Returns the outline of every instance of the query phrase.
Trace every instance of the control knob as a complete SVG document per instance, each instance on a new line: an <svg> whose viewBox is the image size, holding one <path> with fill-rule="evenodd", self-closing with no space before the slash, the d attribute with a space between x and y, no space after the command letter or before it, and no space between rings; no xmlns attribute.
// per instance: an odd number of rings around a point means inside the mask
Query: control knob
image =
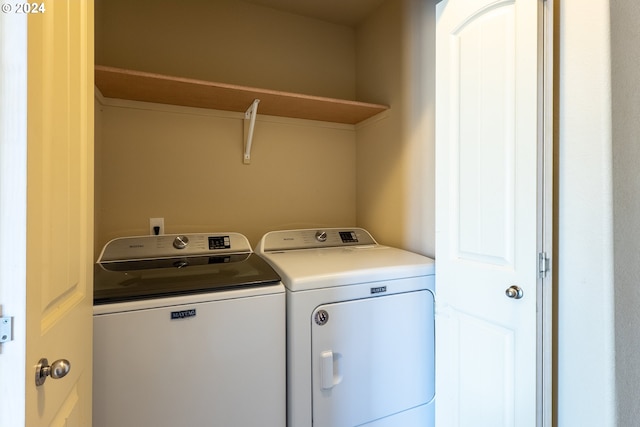
<svg viewBox="0 0 640 427"><path fill-rule="evenodd" d="M187 246L189 242L189 238L188 237L184 235L179 235L181 236L178 236L174 239L173 244L174 248L179 249L183 249Z"/></svg>

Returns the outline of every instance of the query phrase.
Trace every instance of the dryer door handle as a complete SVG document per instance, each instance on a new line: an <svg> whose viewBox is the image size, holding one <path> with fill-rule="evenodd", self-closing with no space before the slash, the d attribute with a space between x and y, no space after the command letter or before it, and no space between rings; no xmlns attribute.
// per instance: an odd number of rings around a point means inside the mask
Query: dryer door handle
<svg viewBox="0 0 640 427"><path fill-rule="evenodd" d="M333 388L334 384L333 377L333 352L329 350L330 351L323 351L320 356L321 362L320 366L321 386L322 390L327 390Z"/></svg>
<svg viewBox="0 0 640 427"><path fill-rule="evenodd" d="M320 385L322 390L329 390L340 383L341 383L343 377L341 371L340 363L342 355L339 353L335 353L331 350L327 350L320 353Z"/></svg>

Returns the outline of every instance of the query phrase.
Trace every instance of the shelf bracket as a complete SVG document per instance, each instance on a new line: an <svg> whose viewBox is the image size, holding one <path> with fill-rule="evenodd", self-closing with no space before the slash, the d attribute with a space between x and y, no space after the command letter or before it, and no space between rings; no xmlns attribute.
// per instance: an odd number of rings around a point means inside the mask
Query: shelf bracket
<svg viewBox="0 0 640 427"><path fill-rule="evenodd" d="M250 120L249 125L249 129L246 137L244 154L243 161L244 164L250 164L251 160L251 153L253 134L254 133L255 119L256 118L258 105L260 101L259 99L255 99L249 108L245 111L245 120Z"/></svg>

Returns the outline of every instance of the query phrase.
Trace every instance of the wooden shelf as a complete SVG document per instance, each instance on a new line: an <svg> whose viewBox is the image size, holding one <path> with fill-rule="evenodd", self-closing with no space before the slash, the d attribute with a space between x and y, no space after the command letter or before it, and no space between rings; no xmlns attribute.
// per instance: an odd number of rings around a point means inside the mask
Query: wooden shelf
<svg viewBox="0 0 640 427"><path fill-rule="evenodd" d="M211 109L245 112L255 99L260 99L259 114L351 124L356 124L381 112L387 110L387 106L360 102L298 94L183 78L97 65L95 69L95 83L105 97Z"/></svg>

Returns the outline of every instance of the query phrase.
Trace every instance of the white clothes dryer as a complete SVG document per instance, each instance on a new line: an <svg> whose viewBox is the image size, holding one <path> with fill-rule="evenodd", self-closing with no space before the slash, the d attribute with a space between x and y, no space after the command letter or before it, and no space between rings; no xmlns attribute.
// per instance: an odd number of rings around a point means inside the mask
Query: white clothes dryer
<svg viewBox="0 0 640 427"><path fill-rule="evenodd" d="M265 234L255 249L279 274L286 289L287 321L287 426L292 427L349 427L365 425L369 427L431 427L434 423L435 389L434 324L434 260L403 250L378 244L366 230L359 228L334 228L319 231L315 229L276 231Z"/></svg>

